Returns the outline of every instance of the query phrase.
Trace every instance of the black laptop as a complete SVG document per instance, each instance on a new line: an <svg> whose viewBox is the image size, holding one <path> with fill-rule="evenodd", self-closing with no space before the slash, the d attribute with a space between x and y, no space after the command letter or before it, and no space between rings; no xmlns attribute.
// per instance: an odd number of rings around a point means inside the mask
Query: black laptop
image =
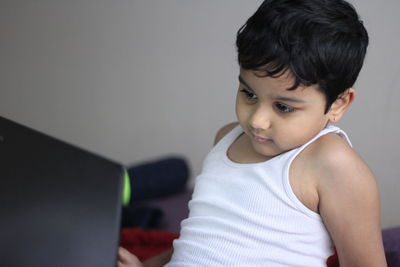
<svg viewBox="0 0 400 267"><path fill-rule="evenodd" d="M4 118L0 116L0 267L116 267L119 237L123 179L123 167L119 164Z"/></svg>

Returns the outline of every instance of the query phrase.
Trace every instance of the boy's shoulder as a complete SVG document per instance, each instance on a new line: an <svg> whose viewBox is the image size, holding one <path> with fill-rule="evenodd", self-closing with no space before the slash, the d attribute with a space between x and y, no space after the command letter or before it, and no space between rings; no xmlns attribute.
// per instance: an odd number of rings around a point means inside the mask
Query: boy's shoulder
<svg viewBox="0 0 400 267"><path fill-rule="evenodd" d="M228 124L219 129L216 135L214 142L214 144L216 144L228 133L240 123L237 122L232 122Z"/></svg>
<svg viewBox="0 0 400 267"><path fill-rule="evenodd" d="M377 186L374 175L367 165L346 141L338 135L333 133L329 133L320 137L303 150L293 162L290 172L290 182L293 190L296 195L303 204L315 212L321 213L325 202L336 201L337 198L348 199L349 203L354 193L359 196L366 196L368 191L375 190ZM362 202L362 199L357 200Z"/></svg>
<svg viewBox="0 0 400 267"><path fill-rule="evenodd" d="M346 171L346 169L351 168L355 164L359 164L367 166L355 150L351 147L349 143L337 134L333 133L328 134L324 135L319 138L309 146L309 151L308 156L311 156L310 160L314 163L317 164L326 170L334 172L338 170Z"/></svg>
<svg viewBox="0 0 400 267"><path fill-rule="evenodd" d="M361 175L373 175L367 165L353 148L340 136L334 133L330 133L320 137L309 146L304 154L304 160L309 162L308 166L313 167L311 168L316 171L322 183L326 179L352 179Z"/></svg>
<svg viewBox="0 0 400 267"><path fill-rule="evenodd" d="M299 155L301 164L306 168L306 173L312 176L315 183L320 205L324 198L328 199L327 195L339 197L345 192L349 193L351 192L355 193L358 192L361 197L366 192L377 187L376 181L374 175L366 163L346 141L338 135L333 133L329 133L319 138L306 149L304 155Z"/></svg>

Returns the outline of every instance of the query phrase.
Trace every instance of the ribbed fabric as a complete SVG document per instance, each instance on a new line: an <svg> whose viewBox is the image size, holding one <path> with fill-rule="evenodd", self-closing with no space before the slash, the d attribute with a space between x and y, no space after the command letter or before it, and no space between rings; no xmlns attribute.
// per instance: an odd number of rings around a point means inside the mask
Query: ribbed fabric
<svg viewBox="0 0 400 267"><path fill-rule="evenodd" d="M240 126L236 127L221 140L210 152L206 158L203 167L203 172L197 177L195 188L192 199L189 203L190 212L189 217L181 223L181 234L179 239L174 241L174 253L168 267L248 266L314 266L326 266L326 259L333 253L331 240L319 214L312 211L302 204L297 198L291 188L288 175L291 162L302 150L319 137L325 134L334 132L346 139L350 143L345 133L337 127L330 125L304 145L295 149L279 155L265 162L250 164L241 164L233 162L227 157L227 151L230 146L243 132Z"/></svg>

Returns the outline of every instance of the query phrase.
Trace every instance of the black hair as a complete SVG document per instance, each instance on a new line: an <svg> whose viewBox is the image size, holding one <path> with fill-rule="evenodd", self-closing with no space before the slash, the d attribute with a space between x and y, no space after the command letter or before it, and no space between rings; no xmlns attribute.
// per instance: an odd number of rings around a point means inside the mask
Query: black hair
<svg viewBox="0 0 400 267"><path fill-rule="evenodd" d="M338 96L353 86L362 67L368 44L368 34L353 6L344 0L265 0L257 10L238 31L236 43L238 52L238 59L241 69L263 71L266 76L277 77L288 70L292 73L295 79L294 85L287 90L295 90L301 83L307 86L317 84L327 99L325 114Z"/></svg>

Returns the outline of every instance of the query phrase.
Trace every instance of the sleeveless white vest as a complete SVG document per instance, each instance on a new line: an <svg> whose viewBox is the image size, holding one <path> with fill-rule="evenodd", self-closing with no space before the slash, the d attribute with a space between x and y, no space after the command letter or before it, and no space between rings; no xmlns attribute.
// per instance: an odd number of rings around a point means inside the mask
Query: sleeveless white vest
<svg viewBox="0 0 400 267"><path fill-rule="evenodd" d="M256 266L304 266L308 267L325 266L327 258L333 254L332 242L319 214L312 211L302 204L295 195L290 185L288 175L290 166L293 160L302 150L321 136L330 133L337 133L350 143L345 133L335 126L329 125L305 144L299 147L279 155L265 162L250 164L241 164L231 161L227 156L228 147L244 132L239 125L229 133L213 148L205 159L202 172L197 178L192 199L189 203L190 215L181 224L181 233L180 238L174 241L174 253L168 267L207 267L222 266L226 267L241 266L251 267Z"/></svg>

